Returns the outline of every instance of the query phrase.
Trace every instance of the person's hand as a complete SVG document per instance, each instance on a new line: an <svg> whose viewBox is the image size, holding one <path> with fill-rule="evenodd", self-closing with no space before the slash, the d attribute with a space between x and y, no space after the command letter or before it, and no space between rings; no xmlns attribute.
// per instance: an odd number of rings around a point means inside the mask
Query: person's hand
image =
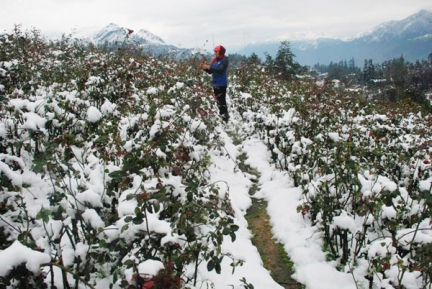
<svg viewBox="0 0 432 289"><path fill-rule="evenodd" d="M208 69L211 67L209 65L205 63L205 61L203 61L202 63L201 61L200 67L203 69Z"/></svg>

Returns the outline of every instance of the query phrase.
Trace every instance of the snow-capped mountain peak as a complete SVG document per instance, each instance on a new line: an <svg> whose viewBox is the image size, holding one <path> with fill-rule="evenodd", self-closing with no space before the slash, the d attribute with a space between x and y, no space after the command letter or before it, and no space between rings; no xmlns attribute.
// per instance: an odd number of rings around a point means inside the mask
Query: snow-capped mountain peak
<svg viewBox="0 0 432 289"><path fill-rule="evenodd" d="M132 34L132 38L139 38L147 40L148 43L164 45L166 44L160 37L144 29L140 29L136 34Z"/></svg>
<svg viewBox="0 0 432 289"><path fill-rule="evenodd" d="M402 36L406 38L410 39L423 36L423 35L432 34L432 13L426 10L422 10L406 18L398 21L391 21L385 22L377 26L372 30L359 35L355 38L359 39L362 38L368 41L376 41L385 39L389 39L393 37L397 37Z"/></svg>
<svg viewBox="0 0 432 289"><path fill-rule="evenodd" d="M90 37L90 39L94 42L99 43L110 42L123 41L127 35L128 34L127 29L123 28L116 24L112 23L111 23Z"/></svg>
<svg viewBox="0 0 432 289"><path fill-rule="evenodd" d="M96 44L100 44L122 42L126 40L131 40L136 43L142 45L166 45L164 41L158 36L144 29L136 31L132 28L119 26L119 24L111 23L101 29L80 29L74 36L78 38L85 39Z"/></svg>
<svg viewBox="0 0 432 289"><path fill-rule="evenodd" d="M366 59L371 59L375 62L382 62L403 55L404 59L411 62L423 59L427 59L432 50L432 13L426 10L422 10L404 19L386 22L379 25L367 32L350 38L340 39L322 36L315 38L308 35L301 37L285 36L281 39L271 39L265 42L250 43L244 48L242 53L249 54L252 52L258 55L269 55L273 57L277 55L281 40L287 40L291 43L291 48L298 62L303 65L314 65L318 63L335 63L346 60L354 59L359 63Z"/></svg>
<svg viewBox="0 0 432 289"><path fill-rule="evenodd" d="M106 45L114 47L125 43L130 44L137 45L144 48L146 52L155 55L169 55L178 59L198 54L206 54L207 52L197 49L180 48L167 44L158 36L144 29L135 30L135 27L123 27L113 22L102 28L87 27L76 29L72 32L71 37L82 40L87 43L92 43L96 45ZM50 33L50 39L59 39L62 35L59 33Z"/></svg>

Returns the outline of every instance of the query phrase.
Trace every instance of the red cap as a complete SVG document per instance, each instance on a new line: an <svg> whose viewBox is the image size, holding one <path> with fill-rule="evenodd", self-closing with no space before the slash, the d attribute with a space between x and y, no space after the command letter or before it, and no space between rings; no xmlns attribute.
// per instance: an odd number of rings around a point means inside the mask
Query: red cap
<svg viewBox="0 0 432 289"><path fill-rule="evenodd" d="M215 47L214 50L216 52L218 52L223 55L224 53L225 55L226 49L221 45L219 45Z"/></svg>

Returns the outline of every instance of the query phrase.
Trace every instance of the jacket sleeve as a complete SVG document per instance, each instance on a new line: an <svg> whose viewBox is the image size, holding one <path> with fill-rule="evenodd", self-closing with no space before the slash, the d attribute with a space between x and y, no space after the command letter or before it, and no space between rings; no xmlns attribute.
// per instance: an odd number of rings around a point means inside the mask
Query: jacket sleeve
<svg viewBox="0 0 432 289"><path fill-rule="evenodd" d="M228 58L224 58L221 62L221 63L218 68L210 67L211 74L213 72L220 72L226 70L228 67Z"/></svg>

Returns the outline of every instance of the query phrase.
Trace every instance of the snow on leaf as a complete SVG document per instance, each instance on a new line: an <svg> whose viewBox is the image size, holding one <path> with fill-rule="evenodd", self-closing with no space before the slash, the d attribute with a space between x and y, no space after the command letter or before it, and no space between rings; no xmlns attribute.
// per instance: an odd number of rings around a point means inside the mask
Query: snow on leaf
<svg viewBox="0 0 432 289"><path fill-rule="evenodd" d="M48 263L52 260L49 255L41 252L35 251L23 245L19 241L15 241L12 245L5 249L0 251L0 259L2 263L2 266L0 266L0 276L5 276L14 268L22 264L25 264L26 268L30 271L34 273L40 272L41 268L40 269L41 264Z"/></svg>
<svg viewBox="0 0 432 289"><path fill-rule="evenodd" d="M96 123L97 122L102 118L102 114L96 107L92 106L90 106L87 111L87 120L92 123Z"/></svg>

